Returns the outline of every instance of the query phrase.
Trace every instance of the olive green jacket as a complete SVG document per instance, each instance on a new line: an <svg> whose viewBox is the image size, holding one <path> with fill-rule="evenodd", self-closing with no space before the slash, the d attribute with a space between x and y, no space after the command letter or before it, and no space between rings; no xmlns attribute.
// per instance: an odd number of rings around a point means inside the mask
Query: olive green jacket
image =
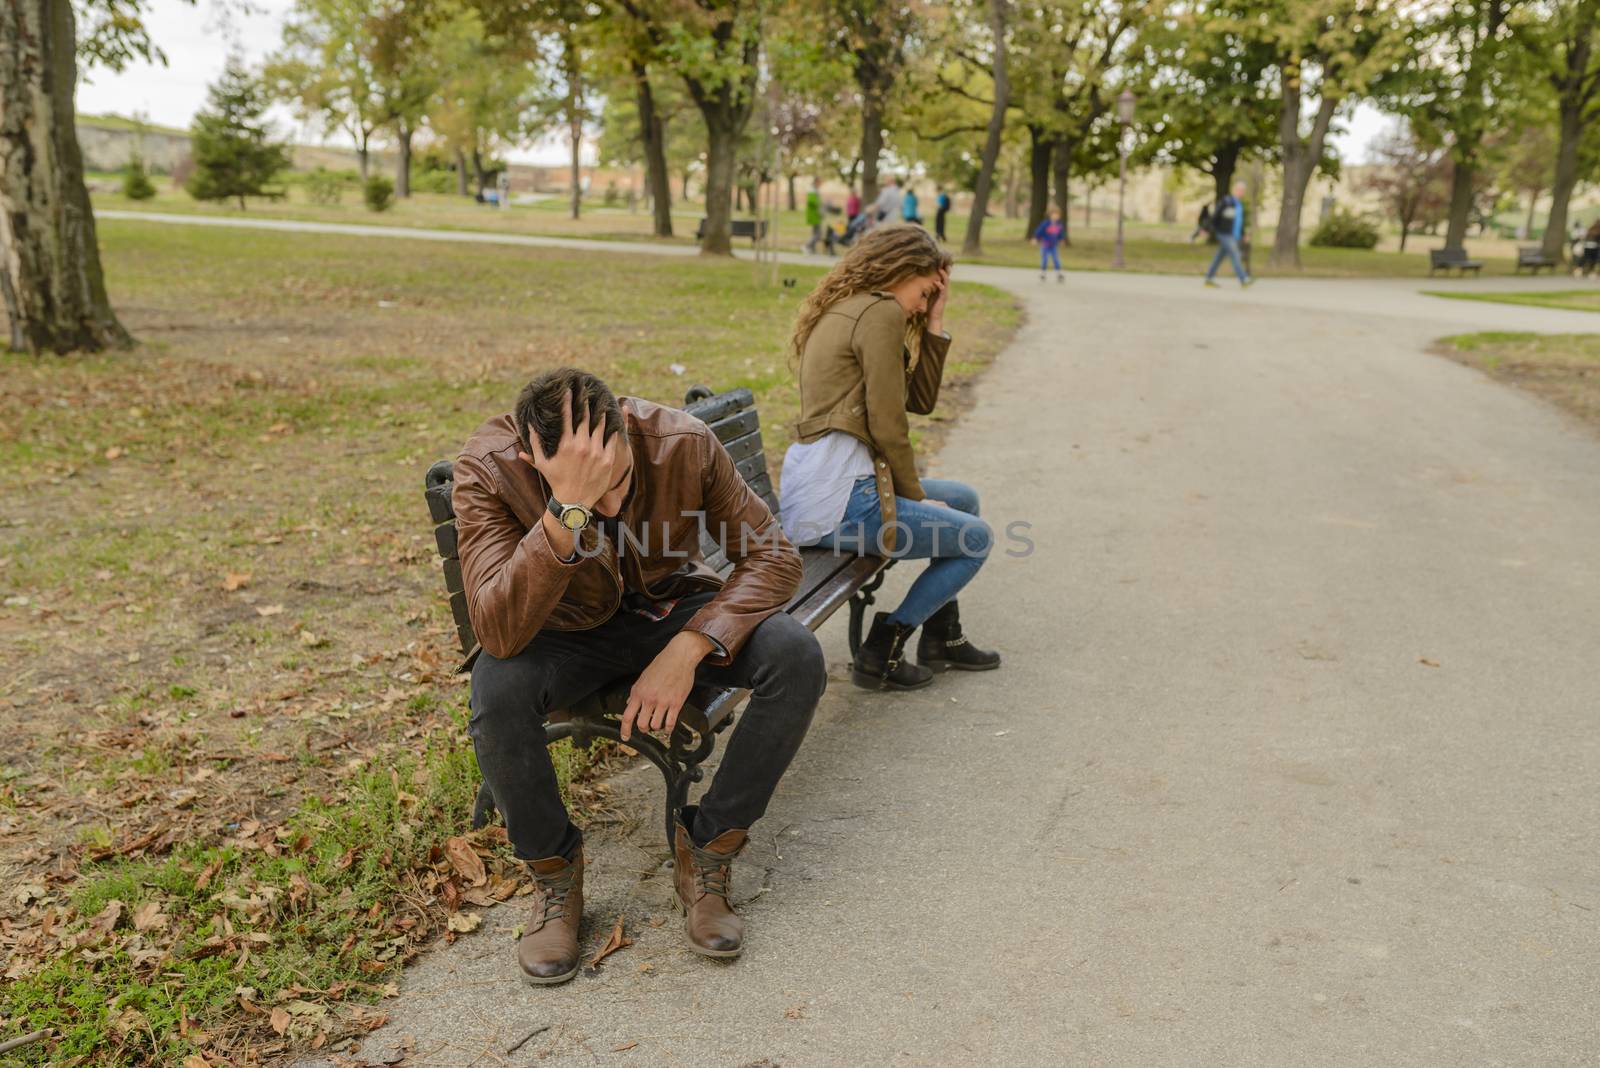
<svg viewBox="0 0 1600 1068"><path fill-rule="evenodd" d="M908 412L931 414L937 400L950 341L948 335L925 335L915 368L905 344L906 316L897 301L887 293L867 293L844 299L825 312L812 331L799 361L800 413L796 432L801 443L815 441L830 431L843 431L865 442L872 453L887 546L894 547L895 496L914 500L924 499L909 438Z"/></svg>

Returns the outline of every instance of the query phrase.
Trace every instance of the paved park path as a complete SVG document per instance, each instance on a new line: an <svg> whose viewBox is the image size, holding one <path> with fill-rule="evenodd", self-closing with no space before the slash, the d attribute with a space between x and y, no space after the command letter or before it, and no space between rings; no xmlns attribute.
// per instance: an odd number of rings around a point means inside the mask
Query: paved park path
<svg viewBox="0 0 1600 1068"><path fill-rule="evenodd" d="M585 942L592 952L620 912L635 943L565 988L530 990L517 981L510 938L522 906L492 909L481 932L424 956L360 1055L373 1061L409 1049L411 1065L636 1064L697 1066L1018 1065L1578 1065L1600 1058L1600 656L1600 439L1544 404L1425 351L1432 338L1471 329L1597 330L1600 317L1418 297L1419 282L1264 282L1248 293L1203 291L1195 278L1072 274L1063 286L1021 271L967 269L1024 299L1029 323L980 383L976 406L950 435L933 469L977 484L995 526L1028 522L1032 555L995 557L962 605L972 633L1007 656L999 674L947 677L919 694L876 697L849 687L842 620L821 632L834 677L811 735L737 873L751 934L744 958L727 966L685 952L667 903L652 770L625 773L616 786L639 826L596 831Z"/></svg>

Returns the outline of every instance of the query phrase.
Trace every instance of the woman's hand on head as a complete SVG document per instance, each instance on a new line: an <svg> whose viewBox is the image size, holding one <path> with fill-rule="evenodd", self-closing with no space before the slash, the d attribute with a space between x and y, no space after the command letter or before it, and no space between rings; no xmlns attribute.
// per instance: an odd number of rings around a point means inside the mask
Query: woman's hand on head
<svg viewBox="0 0 1600 1068"><path fill-rule="evenodd" d="M939 271L937 289L929 303L927 315L928 329L935 334L943 333L943 317L949 292L950 282L950 270L947 266Z"/></svg>

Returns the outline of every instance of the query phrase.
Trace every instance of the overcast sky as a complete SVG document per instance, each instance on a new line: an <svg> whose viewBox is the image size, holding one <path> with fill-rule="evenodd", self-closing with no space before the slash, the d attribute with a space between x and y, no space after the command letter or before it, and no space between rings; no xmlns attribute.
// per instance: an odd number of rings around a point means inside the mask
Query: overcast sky
<svg viewBox="0 0 1600 1068"><path fill-rule="evenodd" d="M149 0L147 21L153 38L168 56L168 65L136 63L120 74L101 69L80 73L77 109L86 114L112 113L131 117L137 112L154 124L185 128L205 99L207 86L218 77L231 47L239 49L252 65L278 45L282 23L292 6L292 0L249 0L250 14L239 14L237 4L221 5L212 0L200 0L193 5L177 0ZM1371 140L1382 130L1387 120L1375 110L1363 104L1336 145L1347 160L1360 163ZM557 138L509 155L516 161L555 164L565 162L564 140ZM273 111L282 132L299 141L316 141L319 131L298 129L291 113L281 106Z"/></svg>

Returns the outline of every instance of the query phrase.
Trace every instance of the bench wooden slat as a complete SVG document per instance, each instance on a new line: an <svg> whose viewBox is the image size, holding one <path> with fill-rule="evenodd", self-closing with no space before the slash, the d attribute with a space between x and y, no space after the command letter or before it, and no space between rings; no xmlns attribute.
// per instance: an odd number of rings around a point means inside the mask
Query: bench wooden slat
<svg viewBox="0 0 1600 1068"><path fill-rule="evenodd" d="M723 443L731 458L738 461L759 453L763 452L762 436L759 429L750 433Z"/></svg>
<svg viewBox="0 0 1600 1068"><path fill-rule="evenodd" d="M441 558L448 560L458 559L458 542L456 526L453 520L441 523L435 527L435 535L438 552Z"/></svg>
<svg viewBox="0 0 1600 1068"><path fill-rule="evenodd" d="M752 484L757 477L766 475L767 471L766 459L764 452L758 452L735 462L736 469L745 481Z"/></svg>
<svg viewBox="0 0 1600 1068"><path fill-rule="evenodd" d="M708 423L753 408L755 404L752 392L747 388L741 387L686 405L684 411Z"/></svg>
<svg viewBox="0 0 1600 1068"><path fill-rule="evenodd" d="M708 423L720 442L726 442L751 433L759 428L759 416L755 410L746 410Z"/></svg>
<svg viewBox="0 0 1600 1068"><path fill-rule="evenodd" d="M459 592L464 593L464 583L459 559L450 558L442 561L447 592L453 595Z"/></svg>
<svg viewBox="0 0 1600 1068"><path fill-rule="evenodd" d="M791 603L790 612L807 628L815 631L865 583L892 562L882 557L841 555L837 558L844 566L832 569L823 580L804 596ZM803 558L808 554L821 552L833 556L828 550L802 550Z"/></svg>

